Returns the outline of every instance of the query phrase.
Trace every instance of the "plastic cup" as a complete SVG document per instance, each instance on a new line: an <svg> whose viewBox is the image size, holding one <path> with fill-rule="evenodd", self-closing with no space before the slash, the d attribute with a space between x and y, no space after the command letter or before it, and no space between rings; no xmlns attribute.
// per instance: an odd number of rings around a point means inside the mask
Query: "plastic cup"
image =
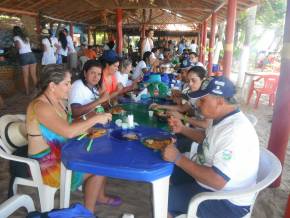
<svg viewBox="0 0 290 218"><path fill-rule="evenodd" d="M134 128L134 117L131 113L131 115L128 115L128 127L130 128Z"/></svg>
<svg viewBox="0 0 290 218"><path fill-rule="evenodd" d="M122 123L122 125L121 125L123 130L127 130L128 128L128 124L126 123Z"/></svg>
<svg viewBox="0 0 290 218"><path fill-rule="evenodd" d="M148 110L149 117L153 117L153 115L154 111L150 110L149 112Z"/></svg>

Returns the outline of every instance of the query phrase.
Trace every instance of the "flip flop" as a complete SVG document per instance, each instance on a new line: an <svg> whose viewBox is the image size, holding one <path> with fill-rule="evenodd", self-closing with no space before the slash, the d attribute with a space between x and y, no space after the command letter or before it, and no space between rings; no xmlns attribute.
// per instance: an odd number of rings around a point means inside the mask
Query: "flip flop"
<svg viewBox="0 0 290 218"><path fill-rule="evenodd" d="M121 198L117 196L116 197L114 196L110 197L109 197L107 201L108 202L98 202L97 200L96 205L105 205L114 207L118 207L119 206L123 203Z"/></svg>

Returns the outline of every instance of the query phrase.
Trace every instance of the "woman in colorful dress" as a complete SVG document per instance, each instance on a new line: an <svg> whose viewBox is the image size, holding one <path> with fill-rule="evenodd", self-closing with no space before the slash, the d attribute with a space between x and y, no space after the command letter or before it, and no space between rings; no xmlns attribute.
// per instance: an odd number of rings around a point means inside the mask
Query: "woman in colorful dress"
<svg viewBox="0 0 290 218"><path fill-rule="evenodd" d="M87 131L97 123L105 124L112 119L111 114L107 113L97 114L85 120L72 123L69 123L67 119L67 110L63 103L68 97L71 86L71 74L61 65L52 64L44 67L41 75L40 84L41 93L29 104L27 111L27 118L26 122L29 142L28 151L29 156L39 162L43 179L43 183L56 188L60 186L60 175L61 153L61 148L68 138L73 138ZM112 198L106 196L102 196L101 192L105 178L101 176L79 173L81 172L73 172L71 187L72 190L76 190L84 182L84 204L90 211L94 212L96 204L101 203L114 205L120 201L120 199Z"/></svg>

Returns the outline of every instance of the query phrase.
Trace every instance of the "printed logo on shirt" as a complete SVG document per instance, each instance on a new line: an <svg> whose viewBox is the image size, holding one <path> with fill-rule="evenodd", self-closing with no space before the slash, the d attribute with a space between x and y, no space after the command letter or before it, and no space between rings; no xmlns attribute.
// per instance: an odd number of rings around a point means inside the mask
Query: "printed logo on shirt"
<svg viewBox="0 0 290 218"><path fill-rule="evenodd" d="M205 138L203 142L203 143L198 145L197 154L197 162L198 164L203 165L206 161L204 151L205 148L209 149L209 144L207 140L207 138Z"/></svg>
<svg viewBox="0 0 290 218"><path fill-rule="evenodd" d="M226 148L223 152L223 159L226 160L230 160L232 157L232 151L231 151L227 149Z"/></svg>

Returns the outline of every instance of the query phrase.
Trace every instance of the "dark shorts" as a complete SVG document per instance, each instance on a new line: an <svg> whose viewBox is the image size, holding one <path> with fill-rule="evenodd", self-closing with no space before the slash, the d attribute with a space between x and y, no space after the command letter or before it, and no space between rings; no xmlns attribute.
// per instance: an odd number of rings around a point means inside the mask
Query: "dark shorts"
<svg viewBox="0 0 290 218"><path fill-rule="evenodd" d="M36 59L33 53L34 52L30 52L28 53L20 54L20 65L23 66L27 65L34 64L36 63Z"/></svg>
<svg viewBox="0 0 290 218"><path fill-rule="evenodd" d="M187 213L188 206L190 201L192 197L199 193L206 192L212 192L212 191L202 187L190 176L181 169L179 167L175 167L171 178L169 190L169 201L168 210L174 217L178 215ZM198 208L197 216L201 218L215 218L219 217L226 218L240 218L246 215L250 210L250 206L239 206L234 204L227 200L206 200L201 203Z"/></svg>
<svg viewBox="0 0 290 218"><path fill-rule="evenodd" d="M63 55L61 55L62 59L62 63L67 63L68 61L68 57Z"/></svg>

